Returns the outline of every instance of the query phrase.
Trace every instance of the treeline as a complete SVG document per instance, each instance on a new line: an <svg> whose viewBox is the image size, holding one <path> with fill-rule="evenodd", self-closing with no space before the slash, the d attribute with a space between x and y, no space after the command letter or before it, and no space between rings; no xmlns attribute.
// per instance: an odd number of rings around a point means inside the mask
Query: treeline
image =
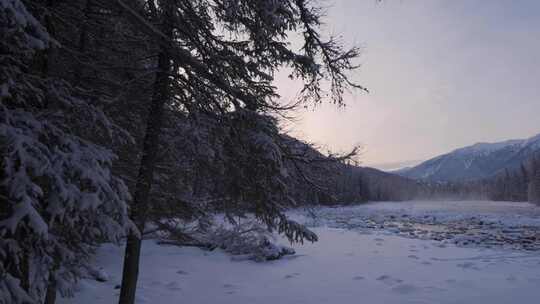
<svg viewBox="0 0 540 304"><path fill-rule="evenodd" d="M347 78L360 51L356 48L345 49L336 38L321 34L323 10L316 2L300 0L238 0L156 0L0 0L0 299L0 303L54 303L57 294L69 295L74 282L84 275L93 252L103 242L127 242L119 302L128 304L134 303L142 239L148 227L176 231L179 238L186 237L175 225L180 221L192 221L204 226L213 212L223 212L231 222L249 213L269 230L284 234L290 241L317 240L312 232L285 216L286 208L310 201L314 197L337 199L319 181L324 180L339 184L328 171L356 154L334 155L306 153L308 144L293 140L280 131L278 119L298 106L329 101L342 106L344 91L363 88ZM291 79L304 84L294 104L282 105L273 82L275 73L286 69Z"/></svg>
<svg viewBox="0 0 540 304"><path fill-rule="evenodd" d="M521 202L528 201L536 204L540 204L540 154L535 153L524 162L517 167L510 167L502 170L493 176L485 179L456 182L441 182L419 181L418 184L416 199L442 199L465 200L477 200L510 201Z"/></svg>
<svg viewBox="0 0 540 304"><path fill-rule="evenodd" d="M535 153L527 160L518 167L520 168L506 169L491 178L481 182L483 186L487 198L491 200L518 201L528 201L536 204L540 204L540 153Z"/></svg>
<svg viewBox="0 0 540 304"><path fill-rule="evenodd" d="M535 153L517 167L511 167L503 170L491 177L483 179L457 182L437 182L422 180L414 180L374 169L343 164L335 164L332 169L325 173L327 180L319 183L325 185L331 195L316 196L304 201L307 205L311 203L330 204L336 202L341 204L371 201L403 201L415 199L424 200L479 200L529 202L540 204L540 153ZM303 193L310 193L308 190Z"/></svg>
<svg viewBox="0 0 540 304"><path fill-rule="evenodd" d="M317 187L313 187L308 183L298 187L299 191L295 191L295 199L305 205L331 205L356 204L371 201L402 201L411 200L419 197L426 187L421 182L371 168L350 164L335 162L322 162L323 167L311 166L302 171L306 172L310 179L315 179ZM295 181L303 181L297 175ZM313 168L319 168L315 172Z"/></svg>

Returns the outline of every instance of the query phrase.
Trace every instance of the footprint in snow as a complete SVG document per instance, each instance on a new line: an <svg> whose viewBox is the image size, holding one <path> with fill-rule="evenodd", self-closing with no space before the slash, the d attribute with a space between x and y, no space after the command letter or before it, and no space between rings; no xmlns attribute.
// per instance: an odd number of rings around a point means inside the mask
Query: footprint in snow
<svg viewBox="0 0 540 304"><path fill-rule="evenodd" d="M477 268L476 265L476 264L472 262L466 262L458 264L455 266L465 269L479 270L478 266Z"/></svg>
<svg viewBox="0 0 540 304"><path fill-rule="evenodd" d="M447 289L435 286L426 286L428 287L424 287L423 289L428 292L440 292L447 291Z"/></svg>
<svg viewBox="0 0 540 304"><path fill-rule="evenodd" d="M394 292L400 294L409 294L414 293L420 291L420 287L419 289L417 286L409 284L400 284L391 288L392 292Z"/></svg>
<svg viewBox="0 0 540 304"><path fill-rule="evenodd" d="M452 286L464 288L475 288L476 284L475 285L474 281L469 280L465 280L459 281L455 279L448 279L444 281L446 282L446 283Z"/></svg>
<svg viewBox="0 0 540 304"><path fill-rule="evenodd" d="M223 284L222 287L225 288L233 288L237 287L233 284L231 284L225 283L227 284Z"/></svg>
<svg viewBox="0 0 540 304"><path fill-rule="evenodd" d="M181 270L179 270L175 273L182 275L188 275L189 273L185 271Z"/></svg>
<svg viewBox="0 0 540 304"><path fill-rule="evenodd" d="M294 278L300 275L300 273L291 273L293 274L288 274L283 278L288 279Z"/></svg>
<svg viewBox="0 0 540 304"><path fill-rule="evenodd" d="M386 275L382 275L375 280L377 280L382 282L388 285L393 285L398 284L403 282L403 280L391 277L392 276Z"/></svg>
<svg viewBox="0 0 540 304"><path fill-rule="evenodd" d="M432 263L428 261L422 261L421 264L424 265L432 265Z"/></svg>
<svg viewBox="0 0 540 304"><path fill-rule="evenodd" d="M514 275L510 275L506 277L506 278L507 281L511 281L512 282L517 280L517 276L516 278Z"/></svg>
<svg viewBox="0 0 540 304"><path fill-rule="evenodd" d="M415 259L419 259L419 257L415 255L408 255L408 258Z"/></svg>
<svg viewBox="0 0 540 304"><path fill-rule="evenodd" d="M165 285L167 289L172 290L181 290L181 289L178 282L174 281L172 281L170 282Z"/></svg>
<svg viewBox="0 0 540 304"><path fill-rule="evenodd" d="M378 242L382 242L385 240L381 238L375 238L374 241Z"/></svg>
<svg viewBox="0 0 540 304"><path fill-rule="evenodd" d="M362 280L366 279L362 276L357 276L353 277L353 280Z"/></svg>

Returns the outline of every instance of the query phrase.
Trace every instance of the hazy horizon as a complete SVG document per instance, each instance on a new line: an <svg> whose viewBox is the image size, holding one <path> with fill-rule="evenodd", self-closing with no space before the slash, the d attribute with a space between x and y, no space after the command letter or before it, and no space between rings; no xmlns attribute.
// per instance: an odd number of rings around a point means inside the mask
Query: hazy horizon
<svg viewBox="0 0 540 304"><path fill-rule="evenodd" d="M297 121L289 126L293 134L335 150L346 150L356 144L362 144L365 150L361 158L362 163L369 166L427 159L476 142L495 142L510 139L526 138L540 133L540 121L536 117L540 112L539 89L540 77L540 21L535 15L540 9L540 2L530 1L511 2L506 1L384 1L380 3L371 0L361 1L328 1L327 32L341 35L345 44L362 46L361 67L353 79L370 89L370 94L358 92L346 97L347 107L337 110L332 104L298 112ZM298 89L284 78L280 78L277 83L285 100L293 98Z"/></svg>

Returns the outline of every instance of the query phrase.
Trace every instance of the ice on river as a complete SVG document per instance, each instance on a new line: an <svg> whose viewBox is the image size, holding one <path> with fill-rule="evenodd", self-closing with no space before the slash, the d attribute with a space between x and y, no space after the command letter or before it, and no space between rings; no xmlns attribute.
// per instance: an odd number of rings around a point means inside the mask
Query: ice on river
<svg viewBox="0 0 540 304"><path fill-rule="evenodd" d="M358 231L373 230L380 230L406 237L440 241L442 247L449 242L461 246L468 246L490 248L501 248L534 251L540 251L540 208L528 203L473 201L411 201L409 202L392 202L370 203L359 206L332 208L313 208L307 212L293 212L293 216L311 226L323 226L337 228L353 229Z"/></svg>
<svg viewBox="0 0 540 304"><path fill-rule="evenodd" d="M502 224L511 227L534 223L539 211L529 205L508 205L508 212L500 205L475 207L468 210L457 204L447 204L442 211L426 202L369 204L355 207L318 209L311 212L319 215L318 224L313 228L320 238L319 242L295 246L297 254L281 260L264 263L248 261L232 261L230 256L218 250L210 252L197 249L157 245L152 239L144 242L137 303L269 303L386 303L493 303L538 303L540 296L540 252L532 250L518 250L501 247L462 246L426 238L406 237L386 228L346 225L347 220L356 223L355 214L365 220L382 214L395 216L404 214L411 218L422 218L428 214L444 217L438 222L443 228L445 223L453 223L454 216L462 215L465 220L472 216L487 220L498 217ZM61 299L58 303L115 303L119 290L115 288L121 276L122 249L111 245L105 245L99 251L94 265L108 270L110 280L106 282L83 280L74 299ZM296 218L316 222L304 212L293 212ZM529 218L516 222L516 214Z"/></svg>

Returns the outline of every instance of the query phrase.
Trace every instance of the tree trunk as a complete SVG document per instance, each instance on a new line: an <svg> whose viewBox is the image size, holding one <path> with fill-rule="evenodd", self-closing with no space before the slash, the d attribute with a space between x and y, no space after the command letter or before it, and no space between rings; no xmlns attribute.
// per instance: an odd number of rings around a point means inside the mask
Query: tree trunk
<svg viewBox="0 0 540 304"><path fill-rule="evenodd" d="M20 277L21 283L21 288L27 292L29 295L30 293L30 254L28 250L23 248L22 252L22 256L20 258L20 267L21 279Z"/></svg>
<svg viewBox="0 0 540 304"><path fill-rule="evenodd" d="M49 277L49 282L47 288L46 296L45 299L44 304L55 304L57 293L56 283L53 278Z"/></svg>
<svg viewBox="0 0 540 304"><path fill-rule="evenodd" d="M540 170L536 170L532 175L530 179L528 193L528 200L529 202L540 206Z"/></svg>
<svg viewBox="0 0 540 304"><path fill-rule="evenodd" d="M139 269L139 265L141 246L141 240L137 235L130 234L127 239L125 251L123 268L123 272L120 296L119 301L120 304L133 304L135 300L135 296L137 284Z"/></svg>
<svg viewBox="0 0 540 304"><path fill-rule="evenodd" d="M158 70L154 84L153 94L147 120L147 124L143 146L142 154L131 213L131 217L141 233L142 234L146 222L149 205L149 197L153 176L154 166L158 150L160 129L161 130L164 105L168 98L169 82L168 75L170 68L170 59L166 50L162 50L159 56L158 63ZM128 237L125 251L122 282L119 303L122 304L133 304L135 299L135 295L139 269L139 263L141 247L141 236L130 234Z"/></svg>
<svg viewBox="0 0 540 304"><path fill-rule="evenodd" d="M79 36L78 47L78 51L80 55L80 59L83 63L79 62L75 65L74 78L74 85L78 87L81 83L83 75L83 65L87 63L85 62L86 58L86 48L88 37L88 31L90 19L90 12L92 5L92 0L87 0L84 7L83 12L83 18Z"/></svg>

